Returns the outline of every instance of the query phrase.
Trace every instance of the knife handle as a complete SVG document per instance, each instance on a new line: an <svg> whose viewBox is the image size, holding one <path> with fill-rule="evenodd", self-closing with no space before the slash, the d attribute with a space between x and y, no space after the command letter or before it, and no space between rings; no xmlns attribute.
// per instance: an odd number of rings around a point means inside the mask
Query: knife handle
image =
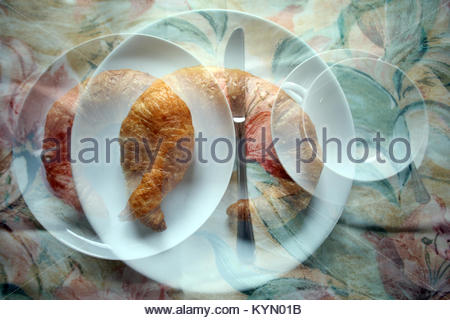
<svg viewBox="0 0 450 320"><path fill-rule="evenodd" d="M238 189L240 202L238 208L238 220L237 233L238 237L237 242L237 252L241 261L247 263L252 263L254 259L255 249L254 237L252 224L250 206L248 196L246 166L246 152L245 129L245 121L235 122L236 140L236 153L237 165Z"/></svg>

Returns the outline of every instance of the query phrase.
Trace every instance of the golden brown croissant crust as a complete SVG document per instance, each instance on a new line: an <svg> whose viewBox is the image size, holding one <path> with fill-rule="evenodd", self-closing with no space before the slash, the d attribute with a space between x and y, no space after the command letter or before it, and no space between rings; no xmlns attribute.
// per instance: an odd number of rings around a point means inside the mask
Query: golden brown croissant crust
<svg viewBox="0 0 450 320"><path fill-rule="evenodd" d="M122 166L129 180L134 174L142 174L142 179L131 195L128 202L128 209L134 217L139 219L143 223L156 231L166 230L166 225L160 204L166 194L172 190L182 179L191 161L179 161L186 156L176 144L183 140L183 147L192 151L194 140L194 130L189 109L182 99L178 97L168 85L163 80L156 80L136 101L121 126L120 137L124 147L124 154ZM145 148L151 148L156 156L152 162ZM139 142L137 150L134 141ZM136 157L136 150L140 157Z"/></svg>

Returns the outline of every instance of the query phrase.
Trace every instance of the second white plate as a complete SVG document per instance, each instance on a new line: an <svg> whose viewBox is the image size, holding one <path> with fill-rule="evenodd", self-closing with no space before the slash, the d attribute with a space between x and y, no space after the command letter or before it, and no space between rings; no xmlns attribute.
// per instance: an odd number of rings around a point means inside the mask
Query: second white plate
<svg viewBox="0 0 450 320"><path fill-rule="evenodd" d="M191 112L196 138L200 133L208 139L202 146L207 163L199 161L199 151L196 142L193 155L193 162L182 181L167 196L163 201L161 207L165 215L167 229L162 232L155 232L143 225L138 221L124 220L120 213L127 204L129 193L127 189L120 162L120 150L118 144L111 146L110 164L103 155L106 145L106 138L113 139L118 137L121 123L137 97L131 98L127 103L108 101L106 106L98 106L82 105L82 114L75 117L72 132L72 158L77 160L80 153L88 145L80 142L86 138L95 139L98 143L99 159L97 163L84 164L78 161L72 165L73 175L82 206L91 224L105 244L109 245L117 256L125 260L151 256L162 252L175 246L193 234L210 216L223 196L229 183L234 163L234 129L230 110L224 96L205 108L206 101L202 101L197 94L194 99L183 97ZM197 65L201 63L179 46L156 37L141 35L133 35L107 57L97 69L94 76L106 70L129 69L138 70L159 78L185 67ZM221 163L213 160L209 157L212 144L216 138L225 138L230 141L231 147L224 143L215 143L214 148L215 155L221 159L231 151L231 160Z"/></svg>

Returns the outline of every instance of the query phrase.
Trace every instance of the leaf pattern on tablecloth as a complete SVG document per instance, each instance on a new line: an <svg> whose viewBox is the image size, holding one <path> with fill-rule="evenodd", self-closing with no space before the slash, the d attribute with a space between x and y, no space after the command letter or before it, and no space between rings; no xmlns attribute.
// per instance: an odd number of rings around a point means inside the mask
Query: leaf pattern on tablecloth
<svg viewBox="0 0 450 320"><path fill-rule="evenodd" d="M221 12L210 12L200 11L199 14L205 18L211 26L213 29L215 33L217 38L217 42L223 41L222 40L227 29L228 16L227 13Z"/></svg>
<svg viewBox="0 0 450 320"><path fill-rule="evenodd" d="M387 293L397 299L448 299L450 295L450 221L448 209L441 198L434 195L429 203L421 206L412 213L405 222L401 231L395 234L384 235L379 233L369 232L365 235L375 246L378 252L377 259L380 275Z"/></svg>
<svg viewBox="0 0 450 320"><path fill-rule="evenodd" d="M450 155L449 74L450 69L448 20L450 8L448 0L396 0L340 1L332 18L319 12L321 0L312 0L299 3L272 2L269 6L259 8L249 1L227 3L227 9L242 10L268 18L294 31L303 30L301 35L316 49L337 48L364 49L397 66L408 75L423 94L429 118L429 142L419 174L431 196L430 202L424 205L416 203L408 169L393 178L373 183L355 184L340 222L320 248L305 262L284 276L247 292L249 299L344 299L361 298L390 299L449 299L449 200L450 169L448 160ZM39 225L19 195L17 186L6 163L14 115L29 89L32 74L44 69L63 51L85 40L108 33L134 31L156 20L189 8L202 9L206 2L194 0L169 6L162 0L139 2L132 0L112 4L106 1L82 2L62 7L51 1L43 1L29 9L29 1L0 2L0 27L2 31L2 57L1 80L1 135L0 213L0 299L100 298L155 299L180 297L177 292L136 273L120 262L100 260L76 252L60 243ZM153 30L178 44L199 49L198 54L214 57L223 46L232 27L227 13L205 11L181 15L158 22ZM292 228L301 226L301 213L295 212L296 198L283 196L276 181L259 166L249 167L249 174L253 180L249 191L260 204L272 210L283 208ZM259 43L273 52L269 62L274 79L279 79L311 54L295 37L285 37L274 43ZM380 87L363 74L357 75L354 86L376 93L391 104L406 99L413 89L406 81L401 71L392 76L393 87ZM210 242L229 281L233 286L232 269L226 269L232 261L221 253L230 249L213 235L204 235ZM275 243L284 244L279 222L267 218L265 224ZM98 57L88 55L91 49L86 51L89 69L96 68ZM411 100L402 112L414 111L424 106ZM283 248L295 257L298 247ZM72 66L81 65L84 58L72 60ZM222 1L214 1L207 6L222 6ZM308 26L303 25L304 17L308 17ZM242 297L241 293L235 292L236 297Z"/></svg>
<svg viewBox="0 0 450 320"><path fill-rule="evenodd" d="M211 42L202 30L201 30L196 26L189 22L182 19L176 18L169 18L156 23L153 27L150 34L156 35L175 42L192 42L198 45L209 53L212 54L214 50Z"/></svg>
<svg viewBox="0 0 450 320"><path fill-rule="evenodd" d="M272 64L272 72L276 80L278 80L284 77L297 66L304 61L312 56L311 52L304 46L302 42L295 37L291 37L284 39L278 44L274 53Z"/></svg>

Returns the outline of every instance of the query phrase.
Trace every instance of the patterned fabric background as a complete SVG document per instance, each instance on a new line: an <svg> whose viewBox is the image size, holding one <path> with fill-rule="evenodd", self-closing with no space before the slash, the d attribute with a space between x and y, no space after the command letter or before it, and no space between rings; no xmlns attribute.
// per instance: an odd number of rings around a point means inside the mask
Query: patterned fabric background
<svg viewBox="0 0 450 320"><path fill-rule="evenodd" d="M0 1L0 107L0 297L6 299L179 299L202 298L233 299L448 299L450 295L450 214L447 208L450 203L449 129L450 33L449 26L450 0L369 0L357 1L343 0L224 1L180 0L160 1L156 0L104 1L82 0L50 1L19 1ZM59 55L86 40L111 33L134 32L159 19L181 12L208 8L230 9L250 13L275 22L297 35L318 52L341 48L362 50L397 66L406 73L419 89L426 103L430 127L428 147L418 173L430 197L426 203L416 202L416 190L409 170L390 179L372 183L355 183L341 218L329 237L310 258L294 270L251 291L203 295L171 288L140 275L121 262L98 259L76 252L58 241L45 230L33 216L24 201L9 167L11 162L11 139L15 124L28 91L36 79ZM50 80L56 83L69 75L58 69ZM259 189L264 196L267 185L263 184Z"/></svg>

